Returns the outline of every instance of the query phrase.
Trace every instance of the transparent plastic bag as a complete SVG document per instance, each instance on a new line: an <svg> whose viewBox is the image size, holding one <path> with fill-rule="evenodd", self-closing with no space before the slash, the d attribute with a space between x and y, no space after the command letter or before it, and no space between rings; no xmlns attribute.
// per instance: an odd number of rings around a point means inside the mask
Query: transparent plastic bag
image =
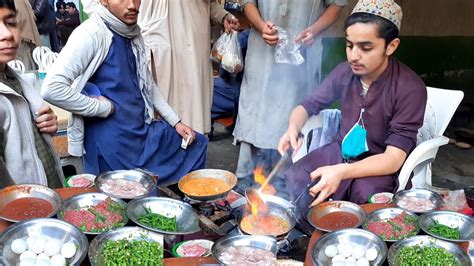
<svg viewBox="0 0 474 266"><path fill-rule="evenodd" d="M221 63L223 55L225 51L225 49L228 44L230 38L230 34L224 32L216 41L213 45L211 50L211 54L210 57L213 61L217 63Z"/></svg>
<svg viewBox="0 0 474 266"><path fill-rule="evenodd" d="M228 42L225 46L225 49L222 58L221 64L222 68L230 73L234 74L242 71L243 67L243 58L238 38L238 32L232 31L228 40Z"/></svg>
<svg viewBox="0 0 474 266"><path fill-rule="evenodd" d="M294 41L294 37L289 34L286 30L282 28L277 26L276 29L278 33L278 41L275 48L274 58L276 63L282 63L294 65L299 65L305 62L305 60L301 54L299 48L302 46Z"/></svg>

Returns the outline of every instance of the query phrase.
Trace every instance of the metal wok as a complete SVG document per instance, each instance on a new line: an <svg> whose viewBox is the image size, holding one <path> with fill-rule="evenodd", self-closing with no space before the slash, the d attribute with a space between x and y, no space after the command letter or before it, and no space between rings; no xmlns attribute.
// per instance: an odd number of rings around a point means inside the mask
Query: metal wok
<svg viewBox="0 0 474 266"><path fill-rule="evenodd" d="M197 170L189 173L181 178L178 184L180 191L184 193L187 197L193 200L200 201L211 201L219 199L225 198L228 193L234 188L237 183L237 177L232 173L228 171L216 169L200 169L202 170ZM202 196L198 196L194 195L193 191L188 191L182 188L184 184L192 179L197 179L199 178L213 178L222 180L228 184L229 189L223 192L211 195Z"/></svg>
<svg viewBox="0 0 474 266"><path fill-rule="evenodd" d="M265 202L268 206L268 215L274 215L286 221L289 225L288 230L282 234L276 235L272 235L276 237L284 236L293 229L296 223L295 206L288 201L282 198L276 196L268 195L263 194L262 197ZM233 203L237 206L232 210L232 215L237 223L239 228L243 233L247 234L252 235L252 232L246 232L241 226L241 221L244 216L250 214L250 204L247 204L247 201L244 197Z"/></svg>

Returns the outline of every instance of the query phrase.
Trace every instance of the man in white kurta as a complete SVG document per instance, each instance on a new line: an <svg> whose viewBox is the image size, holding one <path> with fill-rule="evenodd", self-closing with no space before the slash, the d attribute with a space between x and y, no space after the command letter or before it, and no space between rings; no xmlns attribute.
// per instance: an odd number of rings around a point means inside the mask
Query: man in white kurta
<svg viewBox="0 0 474 266"><path fill-rule="evenodd" d="M199 133L209 133L211 129L210 115L212 100L212 68L210 58L210 34L211 30L210 19L229 28L232 21L236 25L235 18L223 9L221 5L212 0L142 0L138 22L141 28L147 50L147 55L155 78L165 98L182 119L186 123Z"/></svg>
<svg viewBox="0 0 474 266"><path fill-rule="evenodd" d="M236 175L243 181L252 177L254 168L258 165L263 166L267 173L271 170L280 157L276 150L281 135L285 132L290 114L293 108L309 95L319 82L321 65L322 47L320 34L337 19L343 6L347 4L347 0L302 0L298 1L284 0L243 0L245 14L254 27L250 33L247 54L245 60L246 65L239 102L239 111L234 132L235 140L241 144ZM275 46L278 40L278 33L274 25L283 28L292 36L296 37L296 41L303 43L302 55L306 59L302 65L295 65L276 63L274 58ZM248 186L247 182L240 182L239 186Z"/></svg>

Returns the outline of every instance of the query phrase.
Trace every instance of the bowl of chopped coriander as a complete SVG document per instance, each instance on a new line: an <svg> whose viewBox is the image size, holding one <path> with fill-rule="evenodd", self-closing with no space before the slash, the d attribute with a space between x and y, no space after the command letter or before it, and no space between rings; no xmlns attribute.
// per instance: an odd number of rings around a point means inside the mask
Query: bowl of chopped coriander
<svg viewBox="0 0 474 266"><path fill-rule="evenodd" d="M434 211L436 212L427 213L419 217L419 222L420 228L426 233L432 236L446 241L455 242L465 242L474 239L474 219L466 215L460 213L449 211Z"/></svg>
<svg viewBox="0 0 474 266"><path fill-rule="evenodd" d="M414 236L398 241L391 246L388 253L388 259L389 265L395 266L404 265L432 265L455 266L472 265L470 257L456 244L445 241L425 235L426 236Z"/></svg>
<svg viewBox="0 0 474 266"><path fill-rule="evenodd" d="M93 239L89 247L89 259L92 266L107 265L154 265L158 266L163 265L163 244L164 240L162 235L155 233L139 227L122 227L99 235Z"/></svg>
<svg viewBox="0 0 474 266"><path fill-rule="evenodd" d="M162 197L147 197L130 201L127 205L126 212L128 217L135 223L140 226L152 231L164 234L175 235L182 235L195 233L200 231L198 216L193 210L192 206L186 203L174 199Z"/></svg>

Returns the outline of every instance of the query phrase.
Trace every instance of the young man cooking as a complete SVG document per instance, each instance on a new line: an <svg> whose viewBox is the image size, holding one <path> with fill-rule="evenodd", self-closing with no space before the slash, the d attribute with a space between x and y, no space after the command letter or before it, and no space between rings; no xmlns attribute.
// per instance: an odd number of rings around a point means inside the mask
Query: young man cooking
<svg viewBox="0 0 474 266"><path fill-rule="evenodd" d="M333 200L349 200L356 203L365 203L370 195L379 192L395 192L398 186L397 173L416 144L417 131L422 126L427 96L426 87L420 78L409 68L392 57L400 42L399 35L402 16L402 8L392 0L360 0L345 23L347 61L337 66L308 99L294 109L289 120L288 130L280 140L279 149L281 153L289 147L298 148L298 135L308 116L317 114L336 100L340 100L341 104L342 120L339 132L332 143L311 152L294 164L286 173L288 186L294 198L306 189L311 180L318 180L318 183L310 188L310 194L316 197L314 201L308 196L304 203L299 202L299 206L316 205L331 196Z"/></svg>
<svg viewBox="0 0 474 266"><path fill-rule="evenodd" d="M55 134L58 126L56 117L52 110L44 102L34 86L34 80L28 76L18 74L8 67L7 62L14 60L21 40L19 25L17 21L17 10L13 0L0 0L0 189L9 185L27 183L41 184L53 188L62 187L63 175L59 161L54 151L51 141L51 135Z"/></svg>
<svg viewBox="0 0 474 266"><path fill-rule="evenodd" d="M143 41L137 21L140 0L101 0L100 4L95 5L91 17L75 30L48 73L42 88L42 94L46 100L73 113L68 130L70 155L84 156L84 171L96 175L109 170L144 168L158 175L159 184L174 182L190 171L204 167L207 145L207 140L203 135L197 134L188 126L180 122L180 118L164 99L153 80L148 68ZM188 140L190 145L185 149L181 148L182 139ZM159 113L163 119L155 120L155 110Z"/></svg>

